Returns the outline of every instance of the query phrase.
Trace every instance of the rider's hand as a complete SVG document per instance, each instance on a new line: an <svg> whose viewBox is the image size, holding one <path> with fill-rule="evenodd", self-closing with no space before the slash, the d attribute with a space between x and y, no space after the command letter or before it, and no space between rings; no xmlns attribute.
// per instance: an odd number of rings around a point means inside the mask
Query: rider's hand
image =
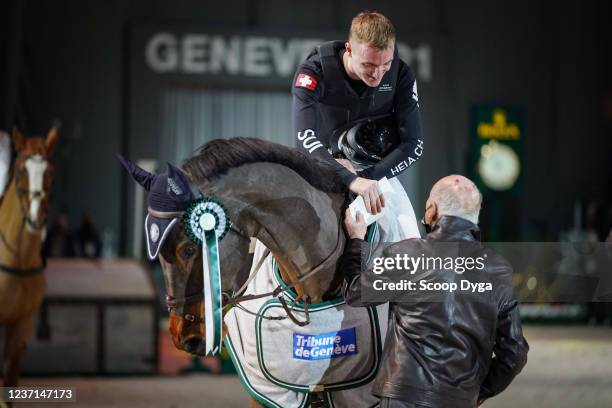
<svg viewBox="0 0 612 408"><path fill-rule="evenodd" d="M334 159L352 173L356 175L356 171L353 165L349 160L345 159L337 158L339 159Z"/></svg>
<svg viewBox="0 0 612 408"><path fill-rule="evenodd" d="M350 191L361 196L363 198L366 209L369 213L374 214L381 212L385 204L383 195L379 188L377 181L367 179L359 177L357 177L349 186Z"/></svg>
<svg viewBox="0 0 612 408"><path fill-rule="evenodd" d="M366 235L367 230L367 226L363 215L361 212L357 212L356 219L354 220L351 214L350 209L347 208L345 211L344 220L344 225L347 236L350 239L364 239Z"/></svg>

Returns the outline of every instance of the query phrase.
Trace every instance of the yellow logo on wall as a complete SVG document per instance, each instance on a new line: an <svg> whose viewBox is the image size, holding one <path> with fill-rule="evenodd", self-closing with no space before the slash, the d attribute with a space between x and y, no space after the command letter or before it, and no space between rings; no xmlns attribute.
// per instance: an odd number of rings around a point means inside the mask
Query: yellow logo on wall
<svg viewBox="0 0 612 408"><path fill-rule="evenodd" d="M492 115L492 122L484 122L478 123L477 129L477 133L480 138L487 139L512 140L520 140L520 129L516 124L507 122L507 115L504 109L494 109Z"/></svg>

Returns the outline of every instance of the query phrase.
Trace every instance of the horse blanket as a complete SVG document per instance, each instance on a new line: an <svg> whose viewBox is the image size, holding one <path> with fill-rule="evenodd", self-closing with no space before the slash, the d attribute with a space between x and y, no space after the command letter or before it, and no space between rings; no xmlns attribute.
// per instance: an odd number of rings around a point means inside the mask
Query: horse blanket
<svg viewBox="0 0 612 408"><path fill-rule="evenodd" d="M378 398L371 394L371 384L377 372L388 326L388 304L365 308L354 308L347 305L342 298L309 306L311 324L301 327L287 318L280 320L269 320L262 317L286 316L285 312L278 300L272 296L243 302L244 308L261 316L254 316L235 306L226 314L224 320L228 331L225 339L225 343L243 385L252 397L266 407L309 407L312 392L323 393L326 405L330 407L373 407L378 405ZM381 241L388 242L419 236L416 220L410 201L398 180L391 179L395 192L385 194L386 203L384 216L379 220L371 235L371 246ZM248 287L246 293L264 293L284 284L273 257L269 255ZM283 294L298 319L305 320L303 305L296 300L291 290ZM265 246L257 241L252 270L266 251Z"/></svg>

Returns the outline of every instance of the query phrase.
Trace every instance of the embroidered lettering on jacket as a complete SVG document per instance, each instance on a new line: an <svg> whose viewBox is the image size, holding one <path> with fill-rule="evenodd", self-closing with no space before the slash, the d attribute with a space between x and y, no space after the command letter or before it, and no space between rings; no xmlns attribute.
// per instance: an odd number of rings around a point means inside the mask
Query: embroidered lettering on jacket
<svg viewBox="0 0 612 408"><path fill-rule="evenodd" d="M416 161L419 159L423 152L423 140L419 139L417 145L413 151L414 157L412 155L408 157L408 161L404 160L391 169L391 174L394 176L399 174L406 169Z"/></svg>
<svg viewBox="0 0 612 408"><path fill-rule="evenodd" d="M297 139L302 142L303 147L311 153L317 149L323 146L321 142L317 140L315 134L314 130L310 129L307 129L302 132L298 132Z"/></svg>

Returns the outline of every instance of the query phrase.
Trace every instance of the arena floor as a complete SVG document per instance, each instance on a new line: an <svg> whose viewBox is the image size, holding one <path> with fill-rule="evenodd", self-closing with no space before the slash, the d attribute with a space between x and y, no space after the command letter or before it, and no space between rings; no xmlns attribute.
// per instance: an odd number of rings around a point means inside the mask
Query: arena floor
<svg viewBox="0 0 612 408"><path fill-rule="evenodd" d="M503 394L483 405L492 408L514 408L518 407L557 408L596 408L612 406L612 328L527 326L524 331L531 347L528 365L511 386ZM236 376L198 374L182 376L103 378L24 378L21 384L36 386L54 386L71 385L77 388L77 402L61 405L65 407L131 407L135 408L164 407L171 408L188 407L227 408L248 406L248 399ZM20 406L41 407L41 403ZM46 408L52 404L45 403Z"/></svg>

